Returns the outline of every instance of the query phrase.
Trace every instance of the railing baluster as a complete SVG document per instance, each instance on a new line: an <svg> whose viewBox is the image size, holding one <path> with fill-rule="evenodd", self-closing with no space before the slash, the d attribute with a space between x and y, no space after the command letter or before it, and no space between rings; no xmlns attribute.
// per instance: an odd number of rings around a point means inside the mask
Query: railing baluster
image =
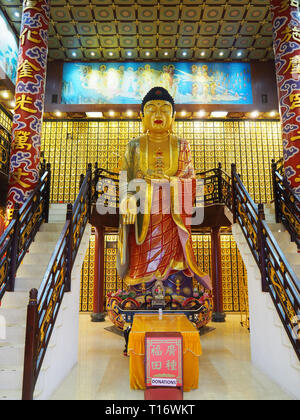
<svg viewBox="0 0 300 420"><path fill-rule="evenodd" d="M236 189L235 180L236 168L236 164L234 163L232 163L231 168L231 179L232 197L232 209L233 219L233 223L236 223L237 219L237 215L236 200Z"/></svg>
<svg viewBox="0 0 300 420"><path fill-rule="evenodd" d="M257 236L259 259L261 275L262 275L262 291L264 292L268 292L269 290L267 282L266 271L266 259L265 241L266 239L264 234L263 231L262 221L265 220L264 207L264 205L260 203L258 206Z"/></svg>
<svg viewBox="0 0 300 420"><path fill-rule="evenodd" d="M38 292L35 288L30 291L30 298L27 310L26 336L25 343L24 366L23 377L23 381L22 400L32 400L36 381L35 375L36 365L37 348L38 328L38 306L37 302Z"/></svg>
<svg viewBox="0 0 300 420"><path fill-rule="evenodd" d="M13 292L15 287L15 281L16 273L18 265L19 243L20 231L20 219L19 206L20 205L16 204L14 209L13 218L16 221L13 234L12 241L12 249L10 261L9 275L9 279L6 290L9 292Z"/></svg>
<svg viewBox="0 0 300 420"><path fill-rule="evenodd" d="M45 223L48 223L49 221L49 214L50 204L51 186L51 164L49 163L48 162L47 167L48 176L47 181L45 187L45 195L44 214L44 219Z"/></svg>
<svg viewBox="0 0 300 420"><path fill-rule="evenodd" d="M279 199L278 194L278 188L276 180L276 178L277 164L273 158L272 160L272 178L273 190L273 194L275 209L275 215L276 223L280 223L280 218L279 213L280 215L280 206L278 200Z"/></svg>
<svg viewBox="0 0 300 420"><path fill-rule="evenodd" d="M65 281L65 291L68 292L71 290L71 279L73 260L72 262L73 250L73 208L72 204L69 203L67 206L67 211L66 220L70 222L69 227L69 231L67 237L67 256L66 254L67 261Z"/></svg>

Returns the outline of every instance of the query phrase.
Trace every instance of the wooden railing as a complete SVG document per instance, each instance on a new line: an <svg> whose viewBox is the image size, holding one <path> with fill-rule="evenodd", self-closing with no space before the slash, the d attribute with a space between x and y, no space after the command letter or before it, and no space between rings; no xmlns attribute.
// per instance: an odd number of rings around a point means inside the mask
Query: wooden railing
<svg viewBox="0 0 300 420"><path fill-rule="evenodd" d="M262 292L269 292L273 301L275 307L298 358L300 361L300 337L299 333L300 311L300 282L284 255L267 224L265 220L263 203L256 205L251 198L244 186L239 176L236 172L236 166L232 165L233 207L233 211L234 221L239 223L254 258L260 270L262 279Z"/></svg>
<svg viewBox="0 0 300 420"><path fill-rule="evenodd" d="M292 241L296 243L299 250L300 250L300 197L296 195L288 183L284 175L283 159L276 162L272 159L272 168L273 188L275 207L276 223L282 223L290 234Z"/></svg>
<svg viewBox="0 0 300 420"><path fill-rule="evenodd" d="M51 177L51 171L50 164L43 163L40 175L41 176L37 186L21 208L16 205L11 222L3 234L0 239L0 302L6 291L14 292L15 279L17 270L22 262L42 223L48 222L49 212L50 187Z"/></svg>
<svg viewBox="0 0 300 420"><path fill-rule="evenodd" d="M25 349L23 381L23 389L22 400L33 400L34 391L54 327L65 292L71 291L71 276L72 270L80 245L85 229L90 217L91 205L91 198L93 193L91 164L89 166L86 176L81 177L79 194L73 206L68 204L67 209L66 222L51 258L39 290L33 289L30 292L30 299L28 304Z"/></svg>
<svg viewBox="0 0 300 420"><path fill-rule="evenodd" d="M9 171L9 160L10 152L11 136L9 132L1 126L0 127L0 173L7 177L8 177Z"/></svg>

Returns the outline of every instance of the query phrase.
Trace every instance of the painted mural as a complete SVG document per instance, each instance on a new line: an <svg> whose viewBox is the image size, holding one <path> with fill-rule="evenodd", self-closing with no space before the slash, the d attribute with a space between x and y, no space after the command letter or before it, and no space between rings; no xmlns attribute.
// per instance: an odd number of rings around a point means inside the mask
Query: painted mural
<svg viewBox="0 0 300 420"><path fill-rule="evenodd" d="M188 63L184 62L178 63L141 63L127 62L125 63L64 63L63 74L62 103L67 104L140 104L143 97L153 86L161 86L167 89L174 98L177 104L253 104L251 83L250 64L246 63Z"/></svg>
<svg viewBox="0 0 300 420"><path fill-rule="evenodd" d="M1 34L0 41L0 68L4 71L11 81L15 84L17 71L18 53L18 44L15 36L12 30L6 20L2 12L0 10L0 30Z"/></svg>

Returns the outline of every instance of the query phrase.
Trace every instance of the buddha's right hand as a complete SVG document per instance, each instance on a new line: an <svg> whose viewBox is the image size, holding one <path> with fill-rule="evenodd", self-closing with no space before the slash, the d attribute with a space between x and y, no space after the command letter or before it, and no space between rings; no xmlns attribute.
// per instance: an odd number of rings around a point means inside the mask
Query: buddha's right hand
<svg viewBox="0 0 300 420"><path fill-rule="evenodd" d="M120 206L120 210L122 215L124 225L125 224L134 224L136 219L137 209L137 205L135 196L131 196L126 198L121 202Z"/></svg>

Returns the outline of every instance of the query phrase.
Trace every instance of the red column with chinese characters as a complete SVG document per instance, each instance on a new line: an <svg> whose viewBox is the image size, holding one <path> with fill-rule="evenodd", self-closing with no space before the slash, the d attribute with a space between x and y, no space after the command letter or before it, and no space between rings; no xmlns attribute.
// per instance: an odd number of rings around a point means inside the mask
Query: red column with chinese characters
<svg viewBox="0 0 300 420"><path fill-rule="evenodd" d="M281 116L284 154L285 172L289 183L296 193L300 196L300 21L298 7L299 0L271 0L271 6L273 29L273 39L277 81L277 85Z"/></svg>
<svg viewBox="0 0 300 420"><path fill-rule="evenodd" d="M48 47L48 33L50 0L24 0L20 36L19 56L15 94L15 105L12 132L12 143L10 161L9 189L7 198L8 220L12 217L12 210L16 204L22 205L38 183L39 175L40 149L45 87Z"/></svg>

